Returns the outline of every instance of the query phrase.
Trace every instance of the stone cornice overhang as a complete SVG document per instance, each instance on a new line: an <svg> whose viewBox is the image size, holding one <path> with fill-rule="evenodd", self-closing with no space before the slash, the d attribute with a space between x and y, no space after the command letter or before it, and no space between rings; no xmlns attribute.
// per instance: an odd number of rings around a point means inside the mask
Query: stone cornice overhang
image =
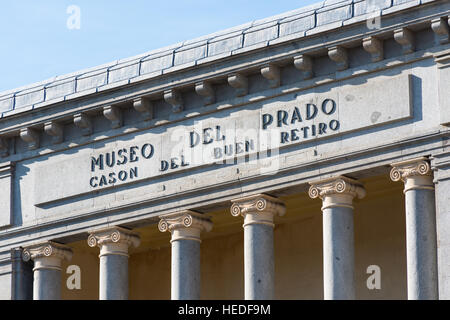
<svg viewBox="0 0 450 320"><path fill-rule="evenodd" d="M293 63L299 57L323 55L332 48L349 48L363 45L363 39L381 39L392 38L394 31L406 28L410 30L433 28L432 21L440 21L447 24L450 13L450 1L435 1L427 4L382 16L383 21L381 29L368 30L365 20L337 28L328 25L328 29L319 27L316 34L298 38L294 36L272 42L268 45L252 47L234 56L204 62L154 77L132 79L125 84L118 83L114 86L106 87L88 96L75 98L24 112L14 114L14 109L10 115L0 120L0 139L7 139L12 136L18 136L21 130L33 129L42 130L45 123L63 123L71 120L75 114L101 113L104 107L119 105L132 105L133 100L141 98L162 99L166 91L195 90L196 84L227 79L232 74L246 74L257 72L269 65L282 65ZM166 119L157 118L147 121L141 121L134 124L79 138L75 141L65 141L50 148L42 148L8 156L10 161L18 161L87 144L91 142L110 138L215 112L227 108L232 108L293 92L298 92L327 83L338 81L433 57L434 53L443 50L444 46L439 45L435 47L345 70L333 72L328 75L302 80L297 83L218 102L191 110L173 113Z"/></svg>

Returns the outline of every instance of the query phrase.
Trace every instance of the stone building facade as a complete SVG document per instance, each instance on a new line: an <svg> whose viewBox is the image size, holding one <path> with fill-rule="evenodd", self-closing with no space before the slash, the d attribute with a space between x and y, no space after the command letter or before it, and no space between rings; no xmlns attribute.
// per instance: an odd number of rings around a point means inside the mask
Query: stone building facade
<svg viewBox="0 0 450 320"><path fill-rule="evenodd" d="M449 30L450 0L328 0L318 4L119 61L6 92L0 93L0 294L2 299L450 299L450 55Z"/></svg>

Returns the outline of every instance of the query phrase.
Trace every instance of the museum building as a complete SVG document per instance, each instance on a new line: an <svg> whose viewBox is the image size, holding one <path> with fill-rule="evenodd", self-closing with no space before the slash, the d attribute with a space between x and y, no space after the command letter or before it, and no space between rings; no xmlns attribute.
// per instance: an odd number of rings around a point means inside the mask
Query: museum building
<svg viewBox="0 0 450 320"><path fill-rule="evenodd" d="M0 93L0 299L430 299L450 299L450 0L327 0L317 4L133 57Z"/></svg>

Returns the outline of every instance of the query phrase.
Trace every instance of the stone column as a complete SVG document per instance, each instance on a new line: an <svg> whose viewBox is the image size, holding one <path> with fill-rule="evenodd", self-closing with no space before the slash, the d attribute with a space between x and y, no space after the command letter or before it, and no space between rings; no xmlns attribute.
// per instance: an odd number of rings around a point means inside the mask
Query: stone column
<svg viewBox="0 0 450 320"><path fill-rule="evenodd" d="M285 214L286 210L285 206L282 201L278 199L265 194L258 194L253 196L232 200L231 214L236 217L240 215L244 218L244 266L245 300L269 300L274 298L274 242L273 238L274 218L275 214L281 216Z"/></svg>
<svg viewBox="0 0 450 320"><path fill-rule="evenodd" d="M140 243L140 239L138 235L130 230L119 227L113 227L90 232L88 239L88 245L91 247L99 246L100 250L100 263L99 300L124 300L128 299L128 249L130 245L137 247Z"/></svg>
<svg viewBox="0 0 450 320"><path fill-rule="evenodd" d="M353 201L353 197L363 198L365 195L365 191L361 183L353 179L341 176L333 178L310 183L309 196L312 198L322 198L323 226L323 246L324 300L334 300L355 299L354 264L354 244Z"/></svg>
<svg viewBox="0 0 450 320"><path fill-rule="evenodd" d="M212 223L208 217L202 214L192 211L187 210L185 211L160 216L160 221L158 227L161 232L170 231L171 235L172 254L171 271L171 300L196 300L200 299L201 276L200 275L200 244L201 242L200 235L202 231L210 231L212 228Z"/></svg>
<svg viewBox="0 0 450 320"><path fill-rule="evenodd" d="M11 281L11 300L33 300L33 265L32 261L23 261L23 248L12 248L11 251L12 268Z"/></svg>
<svg viewBox="0 0 450 320"><path fill-rule="evenodd" d="M436 218L435 196L432 172L427 158L422 157L416 159L393 163L390 175L393 181L404 181L404 187L406 214L407 270L408 299L413 300L438 299L437 261Z"/></svg>
<svg viewBox="0 0 450 320"><path fill-rule="evenodd" d="M24 248L22 255L24 261L29 261L30 259L34 261L33 276L34 274L33 289L33 300L57 300L61 299L61 279L62 281L61 269L62 259L70 260L72 256L72 252L70 248L64 245L49 241L45 243L35 245Z"/></svg>

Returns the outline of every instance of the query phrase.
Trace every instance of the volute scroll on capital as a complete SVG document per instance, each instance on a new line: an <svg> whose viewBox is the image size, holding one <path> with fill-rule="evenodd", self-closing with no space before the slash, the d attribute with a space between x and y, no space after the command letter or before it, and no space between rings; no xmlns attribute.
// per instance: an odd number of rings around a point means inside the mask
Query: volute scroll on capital
<svg viewBox="0 0 450 320"><path fill-rule="evenodd" d="M101 247L105 244L110 244L115 243L120 244L124 244L128 246L132 245L135 247L139 246L140 242L140 238L137 233L121 227L114 227L110 228L102 229L94 231L91 231L87 242L90 247L94 247L96 246Z"/></svg>
<svg viewBox="0 0 450 320"><path fill-rule="evenodd" d="M186 210L177 212L160 216L160 221L157 228L162 232L170 231L171 235L171 243L180 240L191 240L201 242L200 235L202 231L211 231L213 225L209 216L190 210Z"/></svg>
<svg viewBox="0 0 450 320"><path fill-rule="evenodd" d="M390 177L392 181L403 181L405 184L404 192L415 189L420 190L434 190L433 173L429 162L426 157L423 157L414 159L398 162L391 164L392 168L390 172Z"/></svg>
<svg viewBox="0 0 450 320"><path fill-rule="evenodd" d="M56 258L62 260L70 260L73 254L71 249L67 246L51 241L43 243L30 246L24 248L22 254L22 258L24 261L35 260L42 258Z"/></svg>
<svg viewBox="0 0 450 320"><path fill-rule="evenodd" d="M212 228L212 223L208 217L200 213L193 211L188 210L170 214L160 216L160 221L158 225L158 229L162 232L170 231L171 232L176 229L185 228L194 228L199 229L202 231L210 231Z"/></svg>
<svg viewBox="0 0 450 320"><path fill-rule="evenodd" d="M337 195L342 195L346 194L361 199L367 194L362 184L356 180L342 176L337 177L316 182L312 182L308 193L311 198L320 198L323 200L326 196Z"/></svg>
<svg viewBox="0 0 450 320"><path fill-rule="evenodd" d="M244 227L251 224L265 224L274 227L273 220L273 216L283 216L286 212L286 206L280 199L264 194L257 194L257 195L231 200L233 203L230 210L233 217L241 216L244 217Z"/></svg>
<svg viewBox="0 0 450 320"><path fill-rule="evenodd" d="M432 172L431 167L429 163L426 158L416 159L410 160L394 163L390 166L394 167L391 169L390 176L393 181L400 181L400 180L404 181L408 178L414 176L432 176Z"/></svg>

